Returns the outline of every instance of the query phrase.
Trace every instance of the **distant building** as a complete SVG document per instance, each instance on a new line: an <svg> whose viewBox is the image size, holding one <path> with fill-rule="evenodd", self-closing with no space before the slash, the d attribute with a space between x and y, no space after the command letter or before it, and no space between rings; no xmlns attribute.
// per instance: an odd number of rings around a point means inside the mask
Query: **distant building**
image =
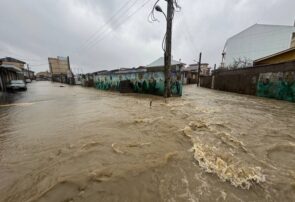
<svg viewBox="0 0 295 202"><path fill-rule="evenodd" d="M50 72L46 71L44 72L38 72L36 75L36 80L51 80L51 76Z"/></svg>
<svg viewBox="0 0 295 202"><path fill-rule="evenodd" d="M195 84L197 83L198 71L199 66L198 63L194 63L196 64L191 64L182 71L183 76L183 84ZM211 68L210 68L208 63L201 63L201 67L200 76L209 76Z"/></svg>
<svg viewBox="0 0 295 202"><path fill-rule="evenodd" d="M0 61L0 91L5 91L6 89L6 85L12 80L23 80L24 78L24 73L23 75L24 67L24 66L26 63L17 59L9 57L5 57L7 58L1 58Z"/></svg>
<svg viewBox="0 0 295 202"><path fill-rule="evenodd" d="M294 38L291 43L292 36L294 37L295 29L295 26L272 25L256 24L252 26L233 36L226 41L224 50L222 54L223 56L222 62L221 66L227 67L233 64L238 60L246 60L247 64L251 63L255 60L278 52L283 51L289 48L291 44L294 46Z"/></svg>
<svg viewBox="0 0 295 202"><path fill-rule="evenodd" d="M24 78L27 79L35 79L35 72L31 70L25 69L23 69Z"/></svg>
<svg viewBox="0 0 295 202"><path fill-rule="evenodd" d="M70 65L69 57L58 57L56 58L48 58L50 72L51 74L52 81L64 83L74 84L74 76L71 70Z"/></svg>
<svg viewBox="0 0 295 202"><path fill-rule="evenodd" d="M146 68L162 68L160 69L164 70L164 57L161 57L159 58L148 65L147 64ZM184 67L186 65L180 61L174 60L172 58L171 63L171 69L172 71L175 70L181 71Z"/></svg>

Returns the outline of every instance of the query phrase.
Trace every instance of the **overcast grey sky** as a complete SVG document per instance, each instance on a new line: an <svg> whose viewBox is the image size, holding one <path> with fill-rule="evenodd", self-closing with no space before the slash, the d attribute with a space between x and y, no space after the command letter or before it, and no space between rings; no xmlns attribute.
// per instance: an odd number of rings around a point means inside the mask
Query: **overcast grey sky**
<svg viewBox="0 0 295 202"><path fill-rule="evenodd" d="M48 70L47 57L70 56L72 70L83 73L122 67L133 67L141 65L146 65L163 55L161 45L165 29L165 20L161 14L156 14L160 22L149 23L147 19L155 0L0 0L0 24L1 28L0 35L0 57L10 56L21 59L30 64L34 71ZM295 0L179 0L182 10L176 13L173 28L173 58L184 62L188 64L198 57L198 52L203 51L203 62L207 62L212 66L220 63L222 50L226 39L248 27L256 23L267 24L293 25L295 18ZM166 4L165 0L160 0L162 8L166 11Z"/></svg>

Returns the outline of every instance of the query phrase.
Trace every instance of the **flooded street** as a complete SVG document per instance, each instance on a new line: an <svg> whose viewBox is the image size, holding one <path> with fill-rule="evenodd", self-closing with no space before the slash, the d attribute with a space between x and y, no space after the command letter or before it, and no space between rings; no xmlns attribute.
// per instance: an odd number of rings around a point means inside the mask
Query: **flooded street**
<svg viewBox="0 0 295 202"><path fill-rule="evenodd" d="M28 85L28 91L15 94L0 94L0 201L10 202L25 201L154 201L295 201L295 107L294 103L241 95L188 86L184 86L183 97L173 98L166 102L161 97L133 94L128 95L75 86L60 87L59 83L43 82L35 82Z"/></svg>

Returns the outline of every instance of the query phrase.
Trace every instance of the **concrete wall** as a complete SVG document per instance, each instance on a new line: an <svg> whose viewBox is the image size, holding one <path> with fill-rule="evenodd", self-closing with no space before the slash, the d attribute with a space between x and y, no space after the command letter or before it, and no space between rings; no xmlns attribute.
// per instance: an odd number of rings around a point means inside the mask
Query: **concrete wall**
<svg viewBox="0 0 295 202"><path fill-rule="evenodd" d="M96 89L107 90L113 90L120 91L120 85L121 81L130 81L130 87L134 93L143 93L159 95L164 95L164 72L138 72L136 73L128 73L120 74L112 73L97 75L94 76L94 81ZM178 76L177 73L172 73L172 80L171 91L174 96L182 96L182 86L180 78L180 71Z"/></svg>
<svg viewBox="0 0 295 202"><path fill-rule="evenodd" d="M295 62L287 62L289 63L284 63L254 67L232 70L219 70L215 71L212 78L213 88L219 90L259 96L280 99L295 102Z"/></svg>

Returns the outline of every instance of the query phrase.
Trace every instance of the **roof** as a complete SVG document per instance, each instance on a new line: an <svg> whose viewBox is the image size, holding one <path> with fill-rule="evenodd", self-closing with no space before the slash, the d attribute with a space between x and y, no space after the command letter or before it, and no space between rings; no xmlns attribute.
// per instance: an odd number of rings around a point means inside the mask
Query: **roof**
<svg viewBox="0 0 295 202"><path fill-rule="evenodd" d="M8 57L4 57L6 58L1 58L0 61L5 62L13 62L17 63L26 64L26 63L20 60L14 58Z"/></svg>
<svg viewBox="0 0 295 202"><path fill-rule="evenodd" d="M247 28L242 31L241 31L238 33L227 39L229 40L237 36L242 34L250 29L252 29L254 27L268 28L275 29L290 28L295 28L295 26L285 25L275 25L265 24L261 24L255 23L257 24L254 24Z"/></svg>
<svg viewBox="0 0 295 202"><path fill-rule="evenodd" d="M254 63L257 63L271 58L282 55L289 52L294 51L295 51L295 47L291 48L290 48L283 51L278 52L262 58L260 58L254 61Z"/></svg>
<svg viewBox="0 0 295 202"><path fill-rule="evenodd" d="M147 68L151 67L163 67L164 65L164 57L161 57L159 58L150 64L145 67L149 67ZM171 63L172 67L174 65L183 65L185 64L179 61L173 60L172 58Z"/></svg>
<svg viewBox="0 0 295 202"><path fill-rule="evenodd" d="M187 67L182 71L198 71L198 66L189 66ZM210 67L206 66L201 66L202 71L204 69L212 69Z"/></svg>
<svg viewBox="0 0 295 202"><path fill-rule="evenodd" d="M241 59L245 59L252 63L253 61L287 49L290 48L291 39L292 35L295 31L295 26L277 25L255 24L228 38L224 47L225 56L224 61L225 66L231 65L235 63L235 60Z"/></svg>
<svg viewBox="0 0 295 202"><path fill-rule="evenodd" d="M1 65L0 66L1 67L15 72L22 72L22 70L14 65L10 64L3 64Z"/></svg>
<svg viewBox="0 0 295 202"><path fill-rule="evenodd" d="M198 63L192 63L194 64L189 64L189 66L198 66ZM204 66L208 66L210 64L206 63L201 63L201 67L203 65Z"/></svg>

